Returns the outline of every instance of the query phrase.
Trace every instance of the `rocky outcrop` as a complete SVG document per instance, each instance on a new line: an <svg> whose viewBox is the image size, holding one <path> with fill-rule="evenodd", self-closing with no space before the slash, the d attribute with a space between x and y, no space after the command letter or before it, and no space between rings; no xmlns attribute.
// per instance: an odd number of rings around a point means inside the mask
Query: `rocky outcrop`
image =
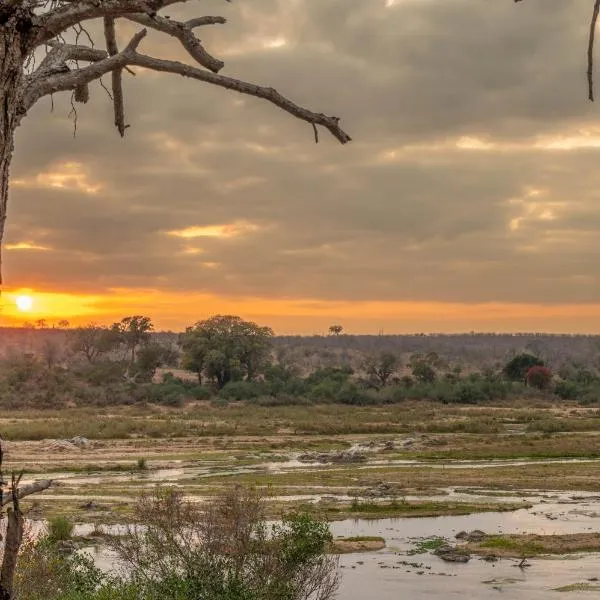
<svg viewBox="0 0 600 600"><path fill-rule="evenodd" d="M434 551L434 554L443 560L447 562L462 563L466 563L472 558L469 554L462 550L458 548L447 545L443 545Z"/></svg>
<svg viewBox="0 0 600 600"><path fill-rule="evenodd" d="M479 542L484 540L486 536L485 532L478 530L474 530L470 532L462 531L455 535L456 539L462 540L470 542Z"/></svg>

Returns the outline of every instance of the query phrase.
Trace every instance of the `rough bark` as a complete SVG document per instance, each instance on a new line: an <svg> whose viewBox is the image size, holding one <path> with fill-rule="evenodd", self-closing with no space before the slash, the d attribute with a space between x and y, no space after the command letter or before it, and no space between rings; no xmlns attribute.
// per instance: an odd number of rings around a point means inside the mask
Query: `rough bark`
<svg viewBox="0 0 600 600"><path fill-rule="evenodd" d="M22 540L24 523L22 514L18 507L7 510L7 523L6 538L4 546L4 555L0 575L0 600L9 600L12 596L14 576L16 568L20 546Z"/></svg>
<svg viewBox="0 0 600 600"><path fill-rule="evenodd" d="M3 239L7 210L10 166L14 147L14 135L19 119L19 95L21 88L23 73L20 33L8 23L2 26L3 30L0 39L0 284L2 283L1 266L1 248Z"/></svg>

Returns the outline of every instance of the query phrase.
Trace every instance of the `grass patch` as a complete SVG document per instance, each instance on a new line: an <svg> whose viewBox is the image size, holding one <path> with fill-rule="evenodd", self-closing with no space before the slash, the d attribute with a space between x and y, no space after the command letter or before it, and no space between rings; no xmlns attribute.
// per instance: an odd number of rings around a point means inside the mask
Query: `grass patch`
<svg viewBox="0 0 600 600"><path fill-rule="evenodd" d="M417 541L414 545L415 547L408 552L408 555L424 554L425 553L434 551L446 544L446 540L443 538L437 537L429 538Z"/></svg>
<svg viewBox="0 0 600 600"><path fill-rule="evenodd" d="M329 545L329 553L336 554L345 554L358 552L373 551L381 550L386 546L384 537L372 536L356 536L358 537L339 538L332 541Z"/></svg>
<svg viewBox="0 0 600 600"><path fill-rule="evenodd" d="M330 519L362 518L367 519L423 517L431 517L449 515L465 515L483 512L508 512L532 506L526 503L483 503L425 502L394 502L386 503L364 502L354 502L349 505L325 505L319 504L319 509L325 512ZM307 505L304 509L310 509Z"/></svg>
<svg viewBox="0 0 600 600"><path fill-rule="evenodd" d="M554 591L563 592L586 591L600 591L600 585L588 583L576 583L556 588L554 588Z"/></svg>
<svg viewBox="0 0 600 600"><path fill-rule="evenodd" d="M474 554L517 558L547 555L559 555L586 552L595 552L600 551L600 533L584 533L580 534L548 535L536 535L532 534L487 536L484 540L467 544L464 548Z"/></svg>

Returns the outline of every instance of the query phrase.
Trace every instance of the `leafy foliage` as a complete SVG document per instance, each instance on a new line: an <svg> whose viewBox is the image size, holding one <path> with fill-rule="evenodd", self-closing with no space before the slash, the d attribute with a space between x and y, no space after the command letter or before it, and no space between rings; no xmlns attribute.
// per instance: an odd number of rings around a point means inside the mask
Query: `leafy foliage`
<svg viewBox="0 0 600 600"><path fill-rule="evenodd" d="M503 371L504 375L510 380L524 382L528 372L532 367L539 366L545 366L544 361L536 356L528 353L522 353L515 356L504 366Z"/></svg>
<svg viewBox="0 0 600 600"><path fill-rule="evenodd" d="M184 355L184 366L198 374L200 383L203 373L222 390L229 382L243 379L253 380L267 364L271 349L272 330L234 316L226 315L218 315L209 319L198 322L195 326L188 328L181 338L181 345Z"/></svg>

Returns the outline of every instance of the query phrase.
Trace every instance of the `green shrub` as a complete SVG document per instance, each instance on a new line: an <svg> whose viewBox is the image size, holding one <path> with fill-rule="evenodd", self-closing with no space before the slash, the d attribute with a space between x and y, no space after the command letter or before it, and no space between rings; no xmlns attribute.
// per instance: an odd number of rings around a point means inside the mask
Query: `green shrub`
<svg viewBox="0 0 600 600"><path fill-rule="evenodd" d="M554 393L560 398L566 400L574 400L581 396L582 392L580 385L574 381L570 380L556 382L554 389Z"/></svg>
<svg viewBox="0 0 600 600"><path fill-rule="evenodd" d="M53 542L64 541L71 538L74 526L72 522L65 516L52 517L48 522L48 538Z"/></svg>
<svg viewBox="0 0 600 600"><path fill-rule="evenodd" d="M228 383L220 390L219 394L221 397L231 401L242 401L255 399L264 393L264 386L262 383L253 381L233 381Z"/></svg>
<svg viewBox="0 0 600 600"><path fill-rule="evenodd" d="M533 367L539 366L544 367L545 365L544 361L538 357L528 353L522 353L515 356L504 366L503 371L504 375L511 381L524 381L528 371Z"/></svg>
<svg viewBox="0 0 600 600"><path fill-rule="evenodd" d="M197 400L209 400L212 396L212 391L208 387L200 385L194 385L190 390L191 397Z"/></svg>

